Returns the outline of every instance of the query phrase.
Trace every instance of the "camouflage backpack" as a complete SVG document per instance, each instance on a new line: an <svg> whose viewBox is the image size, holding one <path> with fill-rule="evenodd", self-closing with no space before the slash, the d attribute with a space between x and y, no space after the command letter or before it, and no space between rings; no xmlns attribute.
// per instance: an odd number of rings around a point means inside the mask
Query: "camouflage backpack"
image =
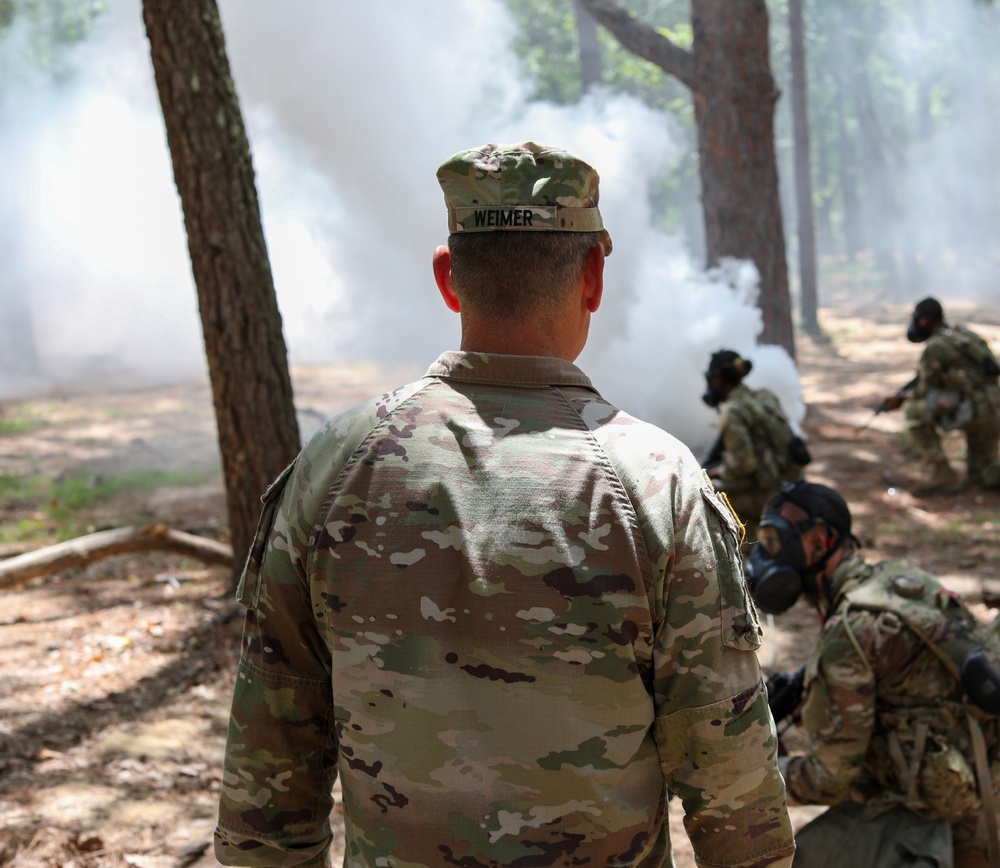
<svg viewBox="0 0 1000 868"><path fill-rule="evenodd" d="M953 326L940 332L949 350L939 356L939 363L949 360L947 366L942 370L940 382L927 389L924 399L930 418L944 430L964 429L973 421L976 411L974 394L986 386L997 382L1000 367L988 344L979 336L962 326Z"/></svg>
<svg viewBox="0 0 1000 868"><path fill-rule="evenodd" d="M887 734L889 755L896 768L898 781L907 793L910 806L922 814L947 818L981 807L992 841L1000 852L990 766L983 726L995 730L1000 713L1000 639L995 628L980 623L961 601L928 574L902 561L881 564L890 577L890 581L867 580L845 593L847 609L860 609L877 613L877 627L885 633L898 632L904 625L925 644L963 688L963 700L955 708L946 710L944 702L928 709L900 708L899 719L892 721ZM941 720L948 715L968 733L967 743L960 747L941 734ZM996 761L998 746L994 743L992 760Z"/></svg>
<svg viewBox="0 0 1000 868"><path fill-rule="evenodd" d="M764 388L756 390L757 405L762 411L759 417L760 425L778 460L779 468L783 478L798 476L798 470L811 462L811 456L803 439L795 434L786 417L776 396L770 391Z"/></svg>
<svg viewBox="0 0 1000 868"><path fill-rule="evenodd" d="M953 347L959 353L959 363L945 372L943 378L943 385L960 393L966 395L988 383L996 383L1000 374L1000 365L986 341L973 332L962 326L958 325L949 329L948 333Z"/></svg>

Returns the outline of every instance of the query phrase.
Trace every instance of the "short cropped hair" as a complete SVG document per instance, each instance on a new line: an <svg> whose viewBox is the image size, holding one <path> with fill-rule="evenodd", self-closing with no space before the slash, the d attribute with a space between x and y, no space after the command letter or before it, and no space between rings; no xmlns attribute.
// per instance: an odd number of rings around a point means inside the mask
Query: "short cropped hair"
<svg viewBox="0 0 1000 868"><path fill-rule="evenodd" d="M553 312L564 302L577 283L588 251L602 240L599 232L533 232L497 231L451 233L448 244L451 252L451 273L455 292L462 307L484 317L500 321L515 321Z"/></svg>

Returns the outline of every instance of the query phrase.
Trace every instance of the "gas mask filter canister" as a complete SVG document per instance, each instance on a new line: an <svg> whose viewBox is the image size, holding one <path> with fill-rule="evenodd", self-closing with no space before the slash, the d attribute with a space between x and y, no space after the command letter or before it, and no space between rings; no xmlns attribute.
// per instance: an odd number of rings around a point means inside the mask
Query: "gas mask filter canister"
<svg viewBox="0 0 1000 868"><path fill-rule="evenodd" d="M748 585L757 607L765 613L775 615L785 612L798 600L804 589L803 574L806 570L804 553L799 534L809 526L810 522L791 523L777 515L765 515L758 529L758 544L752 548L746 568Z"/></svg>

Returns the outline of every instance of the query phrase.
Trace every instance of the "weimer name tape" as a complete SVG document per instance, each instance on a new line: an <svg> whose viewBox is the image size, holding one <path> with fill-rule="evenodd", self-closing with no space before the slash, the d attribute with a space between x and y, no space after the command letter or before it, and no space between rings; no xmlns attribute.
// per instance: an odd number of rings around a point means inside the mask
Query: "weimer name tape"
<svg viewBox="0 0 1000 868"><path fill-rule="evenodd" d="M525 206L464 206L449 209L449 230L453 232L500 229L545 230L555 230L586 232L599 231L604 228L598 208L572 208Z"/></svg>

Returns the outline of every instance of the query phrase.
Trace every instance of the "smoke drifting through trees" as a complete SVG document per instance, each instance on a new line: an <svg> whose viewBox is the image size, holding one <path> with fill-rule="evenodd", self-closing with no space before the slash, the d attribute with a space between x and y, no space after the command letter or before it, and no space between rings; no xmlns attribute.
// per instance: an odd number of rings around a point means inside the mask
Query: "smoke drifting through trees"
<svg viewBox="0 0 1000 868"><path fill-rule="evenodd" d="M905 304L931 292L946 298L995 298L1000 275L1000 163L990 157L1000 145L1000 57L995 48L1000 26L1000 5L971 2L890 0L886 3L806 3L812 147L818 242L821 253L867 254L877 270L883 296ZM789 100L783 98L778 109L779 137L786 141L785 181L791 181ZM787 76L787 34L781 25L774 30L778 45L772 60L781 76ZM785 197L787 215L795 213L791 195Z"/></svg>
<svg viewBox="0 0 1000 868"><path fill-rule="evenodd" d="M578 107L526 104L517 61L505 49L511 26L498 0L330 5L308 0L281 7L263 0L221 0L235 78L249 124L278 296L293 362L364 359L411 364L415 373L457 339L457 321L438 301L430 274L430 253L445 237L444 209L432 170L448 153L471 144L532 138L565 145L591 160L602 171L602 207L617 246L608 263L608 292L582 363L608 397L669 427L694 446L708 442L714 415L700 404L701 373L711 352L727 345L755 358L754 385L771 385L800 413L797 379L788 359L754 348L760 321L752 303L752 277L739 276L737 291L697 274L682 243L652 229L647 182L680 157L667 119L632 100L594 94ZM76 56L77 75L60 85L14 89L6 77L0 95L0 157L9 168L0 179L6 274L0 289L0 318L28 300L39 363L36 377L8 369L0 372L0 394L103 375L172 379L203 375L203 356L180 216L172 184L136 0L118 0ZM939 121L926 148L897 156L893 178L901 216L871 219L864 226L894 229L897 241L973 239L970 247L989 253L997 233L992 180L985 164L997 150L995 61L984 59L982 84L973 89L975 55L962 60L970 74L949 86L968 89L955 105L962 124ZM971 293L974 283L961 279L920 288L947 298ZM971 3L948 5L952 16L989 14ZM900 36L899 47L922 59L913 42ZM918 295L904 284L902 302Z"/></svg>

